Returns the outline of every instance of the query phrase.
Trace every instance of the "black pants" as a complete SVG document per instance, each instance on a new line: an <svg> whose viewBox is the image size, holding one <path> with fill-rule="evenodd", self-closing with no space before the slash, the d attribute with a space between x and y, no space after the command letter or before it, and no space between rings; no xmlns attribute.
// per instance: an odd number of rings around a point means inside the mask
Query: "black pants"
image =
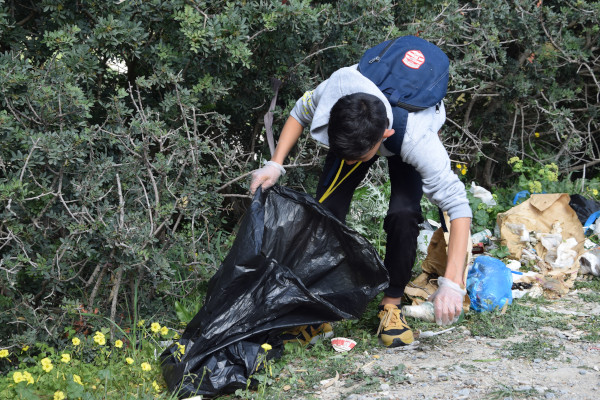
<svg viewBox="0 0 600 400"><path fill-rule="evenodd" d="M387 297L401 297L404 293L404 289L410 280L412 268L416 257L417 239L419 231L419 225L423 220L420 203L423 194L421 176L412 166L402 161L399 156L388 157L388 163L391 187L391 193L388 211L384 221L384 229L387 235L386 252L384 263L390 277L390 285L384 292ZM378 157L377 156L367 162L349 165L330 152L326 156L325 164L317 188L316 198L339 219L344 222L350 206L354 191Z"/></svg>

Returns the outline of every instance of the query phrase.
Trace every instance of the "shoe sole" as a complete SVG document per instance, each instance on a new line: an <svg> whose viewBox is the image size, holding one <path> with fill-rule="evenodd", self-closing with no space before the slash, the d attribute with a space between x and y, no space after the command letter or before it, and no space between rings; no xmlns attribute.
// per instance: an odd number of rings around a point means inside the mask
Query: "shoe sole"
<svg viewBox="0 0 600 400"><path fill-rule="evenodd" d="M383 347L392 348L407 346L411 345L414 341L410 343L406 343L401 340L402 339L395 338L390 345L386 345L382 340L383 339L379 338L379 344L383 346Z"/></svg>

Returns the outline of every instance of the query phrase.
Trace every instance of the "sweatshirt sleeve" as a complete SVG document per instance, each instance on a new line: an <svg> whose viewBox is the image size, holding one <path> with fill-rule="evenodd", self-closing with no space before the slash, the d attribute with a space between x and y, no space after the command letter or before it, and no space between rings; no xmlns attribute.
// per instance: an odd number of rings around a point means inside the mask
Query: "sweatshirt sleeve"
<svg viewBox="0 0 600 400"><path fill-rule="evenodd" d="M414 119L408 126L401 151L401 155L404 161L414 166L422 177L424 194L435 204L448 213L451 220L462 217L472 218L472 212L467 197L465 187L456 174L452 171L449 157L438 135L438 131L445 120L445 112L443 105L437 113L434 107L415 114Z"/></svg>
<svg viewBox="0 0 600 400"><path fill-rule="evenodd" d="M290 115L300 123L304 128L310 125L313 119L315 111L318 105L319 100L328 81L326 80L319 84L315 90L306 91L302 97L298 99L294 107L290 113Z"/></svg>

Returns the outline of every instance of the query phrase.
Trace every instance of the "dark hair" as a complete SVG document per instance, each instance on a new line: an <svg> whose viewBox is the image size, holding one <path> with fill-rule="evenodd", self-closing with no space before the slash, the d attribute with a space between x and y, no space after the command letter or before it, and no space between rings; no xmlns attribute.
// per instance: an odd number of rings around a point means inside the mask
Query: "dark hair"
<svg viewBox="0 0 600 400"><path fill-rule="evenodd" d="M388 122L386 110L382 101L376 96L365 93L354 93L340 98L331 109L328 127L328 134L330 150L339 157L348 160L357 160L373 148L382 137Z"/></svg>

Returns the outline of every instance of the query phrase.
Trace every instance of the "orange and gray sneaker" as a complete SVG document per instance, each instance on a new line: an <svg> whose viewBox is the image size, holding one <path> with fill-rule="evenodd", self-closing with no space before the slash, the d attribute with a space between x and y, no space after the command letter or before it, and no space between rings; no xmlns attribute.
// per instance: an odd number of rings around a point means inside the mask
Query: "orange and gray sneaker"
<svg viewBox="0 0 600 400"><path fill-rule="evenodd" d="M380 324L377 333L382 344L387 347L396 347L408 345L414 341L413 332L406 322L406 321L400 308L393 304L387 304L383 306L379 305L379 311L378 316L380 319Z"/></svg>
<svg viewBox="0 0 600 400"><path fill-rule="evenodd" d="M314 344L321 338L329 338L333 336L333 329L331 323L325 323L318 325L305 325L296 327L282 333L281 336L283 343L297 342L303 345Z"/></svg>

